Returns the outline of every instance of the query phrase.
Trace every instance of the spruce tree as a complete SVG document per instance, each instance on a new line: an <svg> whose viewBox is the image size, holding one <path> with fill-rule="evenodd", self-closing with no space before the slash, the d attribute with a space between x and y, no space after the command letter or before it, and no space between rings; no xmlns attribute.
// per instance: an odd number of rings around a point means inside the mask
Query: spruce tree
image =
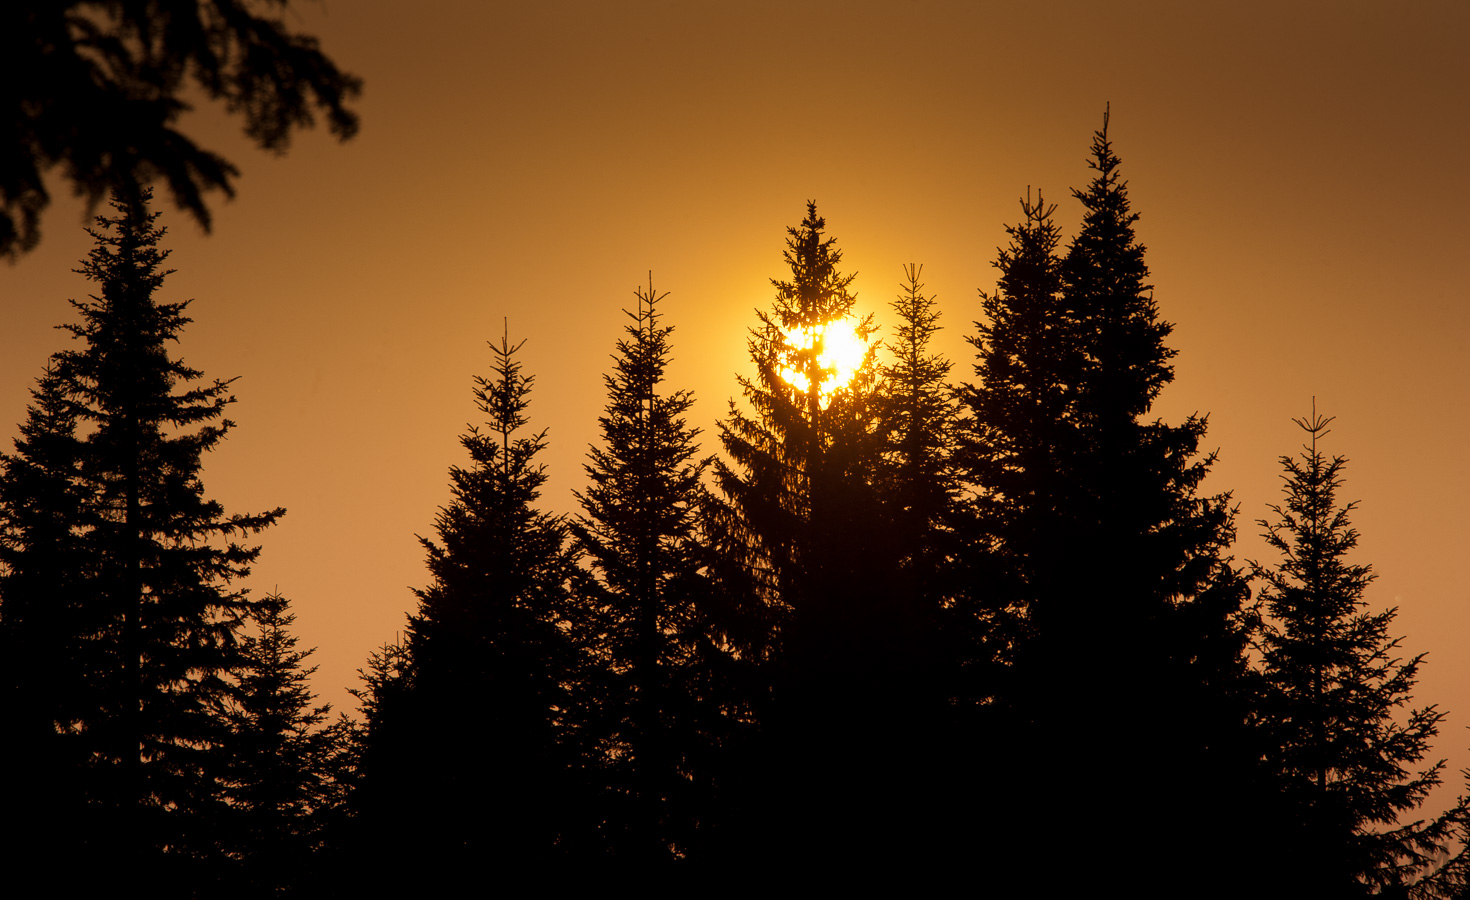
<svg viewBox="0 0 1470 900"><path fill-rule="evenodd" d="M202 374L170 356L167 345L181 337L187 303L162 303L155 296L167 276L156 212L114 200L115 217L99 217L95 248L78 272L100 286L100 294L74 303L82 322L65 326L83 346L56 354L31 421L45 420L45 445L29 436L5 462L7 483L39 464L46 488L61 505L45 527L70 526L56 544L42 539L35 513L6 504L8 569L25 577L25 587L7 576L3 603L10 640L24 642L31 624L51 616L52 637L73 650L67 699L50 713L74 766L70 780L86 804L75 817L76 857L93 859L97 875L146 877L166 893L181 893L226 875L215 831L225 812L221 788L229 734L215 710L241 660L235 630L253 605L231 582L246 575L259 550L234 541L271 525L284 511L227 516L219 503L206 499L200 479L203 454L217 446L234 424L224 417L229 381L199 385ZM65 568L45 575L44 567L62 562L56 553L75 554ZM49 597L41 586L48 577L57 588Z"/></svg>
<svg viewBox="0 0 1470 900"><path fill-rule="evenodd" d="M912 781L922 765L910 720L920 625L898 588L899 558L879 483L884 443L879 424L874 346L852 380L835 391L820 361L821 343L804 339L816 327L851 316L855 301L835 240L824 235L826 224L809 203L806 218L789 233L785 258L791 278L771 280L777 292L771 312L760 312L749 345L756 376L739 379L750 411L731 405L730 416L719 428L728 460L717 460L714 473L725 498L724 531L716 533L716 548L744 563L752 581L752 592L769 615L772 644L762 647L765 690L757 705L763 753L746 767L754 780L747 797L746 843L731 842L739 855L757 854L770 865L832 866L877 854L899 860L924 839L909 823L921 820L911 805L928 797ZM867 339L873 327L864 319L859 332Z"/></svg>
<svg viewBox="0 0 1470 900"><path fill-rule="evenodd" d="M32 392L33 400L11 455L0 455L0 720L7 738L0 742L0 769L23 776L8 778L0 792L0 806L30 824L16 835L9 848L16 862L41 865L73 829L85 799L75 777L87 759L87 748L67 732L87 711L86 672L97 665L89 637L105 624L97 605L84 603L87 574L92 566L83 535L74 525L81 520L88 501L79 473L82 449L76 435L77 412L54 365L49 365Z"/></svg>
<svg viewBox="0 0 1470 900"><path fill-rule="evenodd" d="M1425 655L1402 659L1399 639L1388 636L1396 609L1372 611L1364 594L1374 577L1370 566L1348 561L1359 540L1349 518L1357 503L1337 501L1346 459L1326 456L1318 446L1333 418L1310 417L1292 420L1309 435L1299 459L1283 455L1285 505L1271 505L1275 521L1260 520L1267 543L1282 555L1276 567L1253 566L1265 586L1259 597L1268 614L1259 641L1266 688L1261 705L1271 768L1292 819L1296 878L1326 896L1439 894L1450 870L1464 868L1465 849L1452 847L1470 812L1464 797L1439 817L1423 818L1422 806L1430 790L1440 783L1443 760L1419 769L1445 715L1432 705L1412 710L1408 704ZM1452 848L1460 854L1445 867L1446 853Z"/></svg>
<svg viewBox="0 0 1470 900"><path fill-rule="evenodd" d="M405 852L423 864L412 876L452 885L489 865L506 874L531 872L561 852L574 818L567 787L576 752L566 720L582 665L570 632L575 625L568 587L579 574L565 521L536 508L546 474L536 458L546 445L546 432L526 433L531 377L524 374L508 336L493 345L494 375L476 378L474 396L486 425L470 427L460 440L471 462L450 468L452 500L436 518L437 540L421 537L431 577L430 585L415 592L420 606L409 622L406 671L377 713L363 757L362 786L372 808L366 812L369 859L391 852Z"/></svg>
<svg viewBox="0 0 1470 900"><path fill-rule="evenodd" d="M302 667L311 650L296 650L298 639L290 630L295 618L288 599L277 592L259 600L239 644L245 665L238 673L223 714L230 728L227 788L231 811L227 840L243 866L233 888L242 896L303 894L309 892L314 851L321 845L323 825L337 791L331 776L344 737L341 723L323 727L330 712L330 704L317 705L307 682L317 667Z"/></svg>
<svg viewBox="0 0 1470 900"><path fill-rule="evenodd" d="M892 306L900 321L889 348L893 361L882 368L879 398L879 429L885 440L881 480L900 548L904 585L915 594L912 602L935 603L940 592L935 576L949 552L946 532L958 489L951 462L957 416L953 392L947 382L952 363L929 349L935 333L941 329L935 297L924 295L920 264L904 266L905 284Z"/></svg>
<svg viewBox="0 0 1470 900"><path fill-rule="evenodd" d="M1077 783L1047 783L1034 809L1071 808L1088 839L1078 847L1077 872L1129 853L1139 834L1150 831L1159 882L1238 852L1230 807L1253 778L1243 686L1247 588L1226 553L1234 532L1228 495L1202 496L1198 490L1214 457L1197 453L1206 420L1194 416L1178 427L1145 418L1160 389L1172 379L1167 323L1159 318L1118 159L1111 149L1106 118L1092 145L1094 179L1074 195L1085 206L1081 229L1059 260L1057 232L1044 201L1022 203L1025 219L996 263L1002 274L996 295L981 297L986 319L976 339L978 383L964 393L972 419L963 456L977 490L970 552L981 609L994 618L993 651L1005 665L995 686L999 706L1011 716L1017 764L1063 771L1080 763L1069 749L1085 738L1085 764L1100 775ZM1180 830L1152 831L1150 822L1180 822Z"/></svg>
<svg viewBox="0 0 1470 900"><path fill-rule="evenodd" d="M697 526L704 493L702 479L710 461L698 458L697 430L685 421L694 399L688 391L663 389L672 327L661 324L657 305L667 294L655 294L651 279L647 290L636 290L637 310L629 312L628 338L618 342L612 373L604 375L609 399L601 423L604 446L592 446L585 468L591 485L577 497L585 513L572 524L572 531L597 580L586 588L597 612L595 654L609 677L600 724L610 744L603 778L617 799L606 822L613 853L626 864L660 867L691 852L708 770L708 744L720 731L718 712L708 695L711 658L717 651L706 632L704 603L708 593Z"/></svg>
<svg viewBox="0 0 1470 900"><path fill-rule="evenodd" d="M980 489L971 495L961 536L970 545L964 557L971 569L970 606L993 628L993 653L1009 662L1035 625L1033 599L1057 593L1048 582L1065 574L1066 560L1075 547L1077 526L1071 522L1073 489L1068 483L1078 455L1076 393L1083 356L1075 334L1076 324L1061 299L1060 232L1052 220L1055 209L1039 193L1033 203L1029 193L1021 203L1023 222L1006 228L1010 241L993 264L999 271L995 293L980 292L982 318L968 340L976 349L975 382L957 390L966 411L955 456L965 482ZM1016 699L1001 690L1003 700Z"/></svg>
<svg viewBox="0 0 1470 900"><path fill-rule="evenodd" d="M777 630L786 640L820 640L805 623L834 616L833 600L844 597L843 615L850 621L869 618L861 611L862 580L870 560L860 524L877 520L873 481L881 448L872 396L875 367L872 348L862 370L845 386L832 391L832 373L821 364L824 336L803 339L803 335L851 316L857 298L849 290L854 275L839 272L842 256L833 238L824 238L825 223L810 202L800 227L790 228L784 259L791 271L791 281L771 279L777 293L771 312L757 311L759 326L752 329L748 345L757 375L737 378L751 410L746 413L732 399L728 421L720 423L721 441L731 461L716 460L715 475L744 540L745 556L766 600L783 620ZM865 339L874 329L866 318L859 328Z"/></svg>

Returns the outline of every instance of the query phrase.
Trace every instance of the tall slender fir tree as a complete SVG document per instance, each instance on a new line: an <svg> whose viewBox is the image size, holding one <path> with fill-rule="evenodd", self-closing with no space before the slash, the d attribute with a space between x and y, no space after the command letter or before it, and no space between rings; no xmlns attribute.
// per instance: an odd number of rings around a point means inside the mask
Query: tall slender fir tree
<svg viewBox="0 0 1470 900"><path fill-rule="evenodd" d="M1077 538L1077 526L1070 521L1072 465L1078 451L1076 396L1083 356L1075 336L1076 324L1061 299L1060 232L1052 220L1055 209L1038 193L1034 203L1029 192L1021 204L1023 223L1006 228L1011 243L997 253L997 291L980 294L982 318L969 341L976 349L975 382L958 388L967 414L961 426L955 462L967 483L980 488L967 503L968 527L961 529L971 573L969 605L990 625L992 654L1009 663L1035 624L1033 601L1056 592L1049 581L1063 577ZM1000 687L1003 700L1016 699Z"/></svg>
<svg viewBox="0 0 1470 900"><path fill-rule="evenodd" d="M720 424L721 440L732 463L716 460L715 475L744 540L746 557L768 603L784 617L776 631L786 639L818 639L804 625L808 620L829 618L834 612L829 601L841 597L847 621L865 618L858 589L871 558L857 523L877 520L873 483L881 448L872 393L876 370L873 347L861 371L847 385L833 391L833 373L822 364L826 325L851 317L856 299L849 289L854 276L839 272L842 255L833 238L824 238L825 223L810 202L800 227L790 228L784 259L791 271L791 281L771 279L777 295L771 312L757 311L759 327L752 329L749 347L757 375L737 378L751 410L748 414L731 401L729 420ZM864 339L873 332L870 316L858 327Z"/></svg>
<svg viewBox="0 0 1470 900"><path fill-rule="evenodd" d="M900 321L889 349L894 360L882 368L878 402L880 431L886 442L880 479L891 510L905 574L902 584L915 594L913 602L937 605L941 591L937 583L937 572L950 554L947 531L959 488L951 465L957 415L953 391L947 382L952 363L930 349L932 338L941 329L935 297L924 295L920 264L904 266L905 281L892 306Z"/></svg>
<svg viewBox="0 0 1470 900"><path fill-rule="evenodd" d="M187 303L161 303L155 297L168 274L156 213L114 200L115 217L99 217L95 248L78 272L101 288L86 301L72 301L82 321L65 327L83 346L56 354L32 412L33 429L5 461L7 554L3 601L7 641L24 644L33 626L64 653L69 673L59 682L64 695L46 711L70 768L68 782L84 802L74 813L66 855L91 861L77 877L145 879L166 894L183 893L229 876L217 830L225 811L222 783L226 773L228 731L215 710L241 660L235 631L253 604L231 582L245 575L259 551L233 540L270 526L284 511L227 516L219 503L205 498L200 478L203 454L215 448L234 424L224 418L229 382L195 385L203 375L170 356L167 345L181 337ZM16 506L12 491L58 504L49 512Z"/></svg>
<svg viewBox="0 0 1470 900"><path fill-rule="evenodd" d="M597 578L588 588L598 614L594 652L610 675L601 724L610 738L605 777L620 803L609 811L608 836L614 854L629 865L658 868L690 853L697 839L698 803L708 802L709 745L721 732L719 711L710 698L710 669L718 652L706 631L708 589L697 526L708 459L698 459L697 430L685 422L694 398L688 391L663 388L672 327L661 324L657 304L668 295L654 292L651 277L647 290L636 290L637 310L629 312L628 338L618 342L612 373L604 376L609 398L601 423L604 445L590 448L587 492L576 495L585 513L571 525L578 543Z"/></svg>

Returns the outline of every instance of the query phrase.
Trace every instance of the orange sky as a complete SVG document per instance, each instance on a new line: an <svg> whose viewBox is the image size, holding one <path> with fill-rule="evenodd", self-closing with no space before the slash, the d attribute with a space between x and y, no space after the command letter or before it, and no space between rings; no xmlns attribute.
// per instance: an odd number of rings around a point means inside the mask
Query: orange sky
<svg viewBox="0 0 1470 900"><path fill-rule="evenodd" d="M1470 239L1470 6L1462 2L1054 3L1032 10L1015 3L667 3L414 4L341 0L292 12L342 67L365 78L361 135L347 146L311 131L282 159L252 149L218 110L201 110L189 126L244 170L236 201L218 204L212 236L163 204L175 269L160 299L196 298L181 354L210 378L236 376L235 433L206 463L205 490L237 513L287 506L285 522L268 533L251 585L293 597L302 642L319 647L317 689L340 709L368 652L400 630L426 575L415 534L430 534L472 405L471 376L489 372L487 342L508 320L534 382L532 426L549 428L547 509L568 512L605 397L601 380L635 288L652 272L674 334L673 384L694 389L707 453L744 361L746 329L769 303L786 232L814 198L856 277L859 306L885 323L906 262L920 262L944 313L943 347L967 377L977 288L994 289L993 258L1028 186L1044 190L1068 235L1080 216L1066 191L1087 181L1086 148L1107 103L1163 317L1175 324L1176 378L1155 409L1170 422L1209 411L1207 446L1221 452L1209 489L1233 491L1240 504L1238 558L1264 558L1255 523L1280 496L1279 457L1301 444L1291 419L1317 407L1338 419L1324 449L1349 456L1345 497L1359 500L1360 561L1375 566L1374 605L1398 605L1404 653L1430 653L1415 699L1451 711L1435 752L1470 767L1470 483L1460 459L1470 440L1470 314L1464 271ZM0 271L0 428L13 435L47 355L63 346L68 300L90 289L72 270L90 249L81 208L58 182L39 250Z"/></svg>

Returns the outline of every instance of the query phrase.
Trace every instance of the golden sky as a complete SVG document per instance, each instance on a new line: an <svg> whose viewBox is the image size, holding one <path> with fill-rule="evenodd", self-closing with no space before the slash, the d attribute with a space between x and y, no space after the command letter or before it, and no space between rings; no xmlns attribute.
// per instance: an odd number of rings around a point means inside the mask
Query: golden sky
<svg viewBox="0 0 1470 900"><path fill-rule="evenodd" d="M1344 499L1359 499L1360 561L1375 566L1374 605L1398 605L1404 654L1430 653L1415 699L1451 711L1436 748L1458 770L1470 761L1470 482L1461 458L1470 444L1470 305L1464 268L1470 256L1470 3L1444 2L1024 3L536 3L340 1L294 6L292 16L342 67L365 78L361 135L340 146L323 131L301 134L285 158L254 151L219 110L202 109L187 126L243 169L236 200L218 203L212 236L163 203L173 274L159 299L196 299L180 353L210 378L236 377L235 432L205 465L205 490L235 513L287 506L285 522L267 533L251 586L292 597L304 645L317 645L317 689L340 709L369 651L399 632L427 575L417 540L449 497L447 467L465 461L456 439L475 415L470 378L489 371L488 341L508 325L533 376L532 427L549 429L547 509L569 513L605 397L602 380L634 291L652 273L673 338L672 386L693 388L707 453L745 362L746 329L770 302L786 233L814 198L856 279L859 309L885 323L906 262L918 262L943 311L942 347L968 377L978 289L994 289L993 259L1028 187L1045 192L1069 236L1081 215L1067 191L1087 182L1086 149L1107 103L1162 316L1175 324L1176 378L1154 410L1171 422L1206 411L1219 461L1207 488L1232 491L1240 505L1238 559L1270 559L1254 524L1281 495L1279 456L1301 445L1292 417L1317 409L1338 418L1324 449L1350 457ZM40 248L0 273L0 429L12 435L48 355L63 346L69 299L90 291L73 270L91 247L81 207L57 181Z"/></svg>

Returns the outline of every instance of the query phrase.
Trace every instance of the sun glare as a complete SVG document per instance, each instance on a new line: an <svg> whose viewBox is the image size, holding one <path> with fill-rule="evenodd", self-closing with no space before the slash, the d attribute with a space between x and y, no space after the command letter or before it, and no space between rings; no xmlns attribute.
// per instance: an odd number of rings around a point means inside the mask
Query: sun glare
<svg viewBox="0 0 1470 900"><path fill-rule="evenodd" d="M785 331L786 344L793 351L817 350L816 360L821 372L819 379L819 400L822 407L826 407L835 393L848 385L861 367L868 349L866 342L856 331L854 320L846 318L816 326L799 326ZM782 379L802 392L809 392L811 385L807 374L790 365L780 367L779 373Z"/></svg>

